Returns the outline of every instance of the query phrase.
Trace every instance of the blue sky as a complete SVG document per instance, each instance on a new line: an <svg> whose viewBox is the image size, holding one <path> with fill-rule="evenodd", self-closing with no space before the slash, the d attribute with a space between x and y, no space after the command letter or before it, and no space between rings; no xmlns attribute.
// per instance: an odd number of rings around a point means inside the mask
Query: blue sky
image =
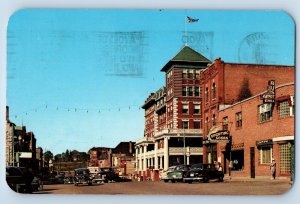
<svg viewBox="0 0 300 204"><path fill-rule="evenodd" d="M165 83L164 74L160 70L183 46L187 39L190 46L211 60L220 57L226 62L294 65L294 23L287 13L276 11L225 11L177 10L96 10L33 9L17 11L10 19L8 27L7 103L10 107L10 119L18 125L25 124L28 131L33 131L37 139L37 145L58 154L67 149L76 149L80 151L85 151L94 146L103 146L114 147L121 141L134 141L143 137L144 125L144 111L139 108L150 93L160 88ZM199 22L190 24L186 23L185 16L199 18ZM187 38L185 37L185 26Z"/></svg>

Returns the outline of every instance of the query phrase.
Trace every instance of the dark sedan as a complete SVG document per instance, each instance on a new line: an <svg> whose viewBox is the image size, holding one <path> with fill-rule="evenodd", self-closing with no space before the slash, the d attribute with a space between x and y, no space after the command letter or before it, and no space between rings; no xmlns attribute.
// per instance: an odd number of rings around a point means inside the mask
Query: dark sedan
<svg viewBox="0 0 300 204"><path fill-rule="evenodd" d="M80 184L85 184L92 185L92 178L91 178L89 169L85 168L79 168L74 170L75 175L74 178L74 185L77 186Z"/></svg>
<svg viewBox="0 0 300 204"><path fill-rule="evenodd" d="M177 182L182 182L184 177L186 176L186 174L188 171L190 167L190 165L177 165L176 167L175 165L174 171L170 172L168 172L166 177L162 180L164 180L164 182L168 182L171 181L172 183Z"/></svg>
<svg viewBox="0 0 300 204"><path fill-rule="evenodd" d="M191 167L191 169L186 173L186 177L182 179L184 180L183 181L187 183L191 183L194 181L198 181L209 182L209 180L213 180L217 179L219 181L223 181L224 175L223 171L218 171L215 166L216 165L210 164L196 164Z"/></svg>

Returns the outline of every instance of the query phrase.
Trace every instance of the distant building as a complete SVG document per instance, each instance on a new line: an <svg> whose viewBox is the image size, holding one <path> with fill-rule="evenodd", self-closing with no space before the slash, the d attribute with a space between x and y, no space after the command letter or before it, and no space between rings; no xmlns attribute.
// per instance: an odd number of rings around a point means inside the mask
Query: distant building
<svg viewBox="0 0 300 204"><path fill-rule="evenodd" d="M120 169L121 174L125 176L127 175L131 175L135 173L135 155L134 142L128 141L130 142L120 142L112 151L112 167L116 167L116 168Z"/></svg>
<svg viewBox="0 0 300 204"><path fill-rule="evenodd" d="M16 125L9 120L9 108L10 107L6 106L6 166L14 166L16 162L15 158L14 149L14 137L15 127Z"/></svg>
<svg viewBox="0 0 300 204"><path fill-rule="evenodd" d="M89 152L90 158L88 163L88 167L96 167L100 168L107 167L111 167L112 161L112 148L102 147L94 147L89 150Z"/></svg>

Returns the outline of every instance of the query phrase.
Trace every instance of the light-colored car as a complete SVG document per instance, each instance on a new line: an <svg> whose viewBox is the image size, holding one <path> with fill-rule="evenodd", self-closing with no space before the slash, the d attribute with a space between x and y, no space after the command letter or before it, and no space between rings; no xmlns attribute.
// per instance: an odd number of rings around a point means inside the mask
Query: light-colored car
<svg viewBox="0 0 300 204"><path fill-rule="evenodd" d="M160 180L164 180L168 178L167 175L169 173L174 171L176 166L170 166L167 170L163 171L160 176Z"/></svg>

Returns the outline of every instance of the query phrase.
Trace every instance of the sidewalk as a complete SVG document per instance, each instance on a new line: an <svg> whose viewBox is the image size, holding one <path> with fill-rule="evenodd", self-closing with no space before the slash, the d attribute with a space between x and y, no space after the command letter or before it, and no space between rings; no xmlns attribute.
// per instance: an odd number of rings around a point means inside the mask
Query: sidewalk
<svg viewBox="0 0 300 204"><path fill-rule="evenodd" d="M246 177L241 177L231 176L225 175L224 177L224 181L227 182L233 182L237 181L242 182L273 182L290 182L292 184L289 177L276 177L276 179L274 180L269 177L265 176L258 176L254 178Z"/></svg>

